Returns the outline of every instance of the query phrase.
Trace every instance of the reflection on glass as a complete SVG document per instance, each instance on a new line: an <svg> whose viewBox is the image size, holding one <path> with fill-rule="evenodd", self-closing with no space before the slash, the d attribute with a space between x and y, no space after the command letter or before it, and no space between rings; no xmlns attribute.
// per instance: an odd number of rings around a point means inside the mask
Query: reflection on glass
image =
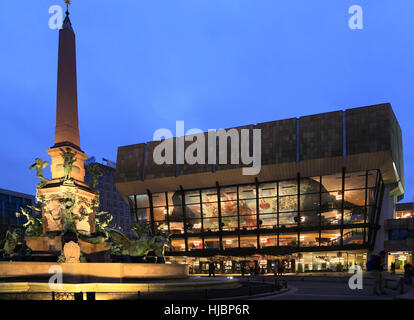
<svg viewBox="0 0 414 320"><path fill-rule="evenodd" d="M319 209L320 201L320 197L319 193L315 194L311 194L301 195L300 198L300 210L303 211L318 211Z"/></svg>
<svg viewBox="0 0 414 320"><path fill-rule="evenodd" d="M322 202L321 205L321 211L325 211L335 209L341 209L342 207L342 196L343 198L341 191L337 191L339 192L323 193L321 195Z"/></svg>
<svg viewBox="0 0 414 320"><path fill-rule="evenodd" d="M365 206L365 189L361 189L359 190L345 191L344 205L345 207L360 206Z"/></svg>
<svg viewBox="0 0 414 320"><path fill-rule="evenodd" d="M315 193L319 193L321 187L320 182L320 178L318 175L317 177L303 178L301 179L300 184L300 193L302 194Z"/></svg>
<svg viewBox="0 0 414 320"><path fill-rule="evenodd" d="M137 208L144 208L149 207L149 202L148 195L146 194L141 194L143 195L138 195L136 196L137 204Z"/></svg>
<svg viewBox="0 0 414 320"><path fill-rule="evenodd" d="M317 177L315 178L302 178L300 181L300 193L303 194L319 193L321 188L319 179L321 178Z"/></svg>
<svg viewBox="0 0 414 320"><path fill-rule="evenodd" d="M138 223L141 223L145 222L150 221L150 209L148 208L144 208L142 209L137 209L137 215Z"/></svg>
<svg viewBox="0 0 414 320"><path fill-rule="evenodd" d="M168 205L171 206L177 206L182 205L182 196L181 191L177 191L173 192L169 192L167 193L168 201Z"/></svg>
<svg viewBox="0 0 414 320"><path fill-rule="evenodd" d="M319 226L319 216L318 211L305 211L300 213L301 225L305 227L314 227Z"/></svg>
<svg viewBox="0 0 414 320"><path fill-rule="evenodd" d="M325 176L322 177L322 184L325 190L328 191L338 191L342 190L342 173L337 173L337 174Z"/></svg>
<svg viewBox="0 0 414 320"><path fill-rule="evenodd" d="M183 220L183 213L182 206L178 205L176 206L171 206L168 208L169 214L169 221L172 222L182 222Z"/></svg>
<svg viewBox="0 0 414 320"><path fill-rule="evenodd" d="M186 191L185 194L185 202L187 206L189 204L200 203L200 193L197 189L196 191Z"/></svg>
<svg viewBox="0 0 414 320"><path fill-rule="evenodd" d="M199 219L200 221L201 215L200 204L194 204L190 205L186 205L186 215L187 219Z"/></svg>

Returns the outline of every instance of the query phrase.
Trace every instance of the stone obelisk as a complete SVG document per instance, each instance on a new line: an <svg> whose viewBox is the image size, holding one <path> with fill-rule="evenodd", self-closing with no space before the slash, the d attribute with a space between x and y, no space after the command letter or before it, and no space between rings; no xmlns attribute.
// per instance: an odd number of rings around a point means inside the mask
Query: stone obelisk
<svg viewBox="0 0 414 320"><path fill-rule="evenodd" d="M52 179L43 187L37 189L37 198L43 205L42 213L44 218L44 233L62 230L62 215L69 210L74 214L85 218L76 221L76 228L88 234L95 232L95 209L99 204L99 195L91 190L88 185L84 183L85 171L84 161L89 157L80 149L80 141L78 119L77 84L76 61L76 51L75 34L69 16L68 8L62 27L59 32L58 68L56 121L54 145L47 151L51 158L51 167ZM71 2L65 1L68 6Z"/></svg>
<svg viewBox="0 0 414 320"><path fill-rule="evenodd" d="M74 182L83 183L85 174L84 163L88 156L80 149L80 140L78 119L77 82L76 59L76 47L75 34L69 16L69 12L67 9L66 14L62 27L59 31L58 75L57 90L56 123L54 145L48 152L52 159L51 169L52 173L52 179L57 180L64 177L64 161L61 155L63 151L72 153L77 161L73 164L72 175Z"/></svg>
<svg viewBox="0 0 414 320"><path fill-rule="evenodd" d="M78 122L77 85L76 58L76 48L75 35L69 17L69 12L67 11L65 19L63 23L62 28L59 32L59 45L58 68L57 99L56 118L55 141L55 146L70 145L76 148L80 148L80 142Z"/></svg>

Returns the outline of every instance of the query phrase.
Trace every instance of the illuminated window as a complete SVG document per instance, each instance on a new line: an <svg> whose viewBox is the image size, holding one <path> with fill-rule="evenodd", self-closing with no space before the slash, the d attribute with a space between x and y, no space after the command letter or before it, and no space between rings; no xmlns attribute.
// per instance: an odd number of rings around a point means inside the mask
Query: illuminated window
<svg viewBox="0 0 414 320"><path fill-rule="evenodd" d="M320 245L323 246L336 246L341 244L340 242L341 238L341 234L339 229L335 229L337 230L322 230L321 232Z"/></svg>
<svg viewBox="0 0 414 320"><path fill-rule="evenodd" d="M250 236L240 236L240 247L243 248L257 248L257 237L256 235L252 235Z"/></svg>

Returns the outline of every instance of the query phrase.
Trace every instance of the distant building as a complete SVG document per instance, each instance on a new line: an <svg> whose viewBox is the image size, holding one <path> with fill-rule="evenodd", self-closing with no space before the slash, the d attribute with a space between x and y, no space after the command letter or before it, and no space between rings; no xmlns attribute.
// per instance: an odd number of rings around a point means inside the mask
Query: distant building
<svg viewBox="0 0 414 320"><path fill-rule="evenodd" d="M91 157L85 161L85 165L98 164L103 175L98 180L98 184L96 187L100 194L100 204L99 211L105 211L110 213L113 217L111 224L112 227L122 231L123 232L128 234L131 232L130 225L130 209L127 203L123 199L115 187L115 173L116 163L104 158L102 159L105 163L105 164L97 162L95 157ZM89 185L92 181L92 176L86 169L85 182Z"/></svg>
<svg viewBox="0 0 414 320"><path fill-rule="evenodd" d="M389 265L394 262L397 270L403 270L403 267L406 262L411 263L413 262L414 246L414 203L397 203L395 209L394 218L386 220L384 225L386 233L386 238L384 246L389 255L388 263Z"/></svg>
<svg viewBox="0 0 414 320"><path fill-rule="evenodd" d="M8 229L14 229L20 226L26 222L25 217L15 213L20 212L20 207L26 207L29 205L35 205L35 197L32 195L25 194L8 190L0 189L0 234L2 235Z"/></svg>

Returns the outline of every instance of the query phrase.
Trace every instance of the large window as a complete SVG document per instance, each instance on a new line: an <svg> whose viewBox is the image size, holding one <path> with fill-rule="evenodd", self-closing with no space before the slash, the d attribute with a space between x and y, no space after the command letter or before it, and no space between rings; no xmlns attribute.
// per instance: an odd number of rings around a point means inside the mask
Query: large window
<svg viewBox="0 0 414 320"><path fill-rule="evenodd" d="M149 223L156 230L173 234L173 238L187 240L188 250L201 249L204 243L204 249L222 249L241 248L286 246L291 247L309 247L365 244L372 234L368 226L378 213L383 186L379 170L352 172L345 171L325 176L304 177L288 180L228 186L220 186L204 189L134 195L128 197L137 221ZM173 250L182 250L183 241L179 246L175 245Z"/></svg>
<svg viewBox="0 0 414 320"><path fill-rule="evenodd" d="M227 188L222 188L220 192L221 210L221 214L222 230L233 230L238 229L238 214L237 187L231 187Z"/></svg>

